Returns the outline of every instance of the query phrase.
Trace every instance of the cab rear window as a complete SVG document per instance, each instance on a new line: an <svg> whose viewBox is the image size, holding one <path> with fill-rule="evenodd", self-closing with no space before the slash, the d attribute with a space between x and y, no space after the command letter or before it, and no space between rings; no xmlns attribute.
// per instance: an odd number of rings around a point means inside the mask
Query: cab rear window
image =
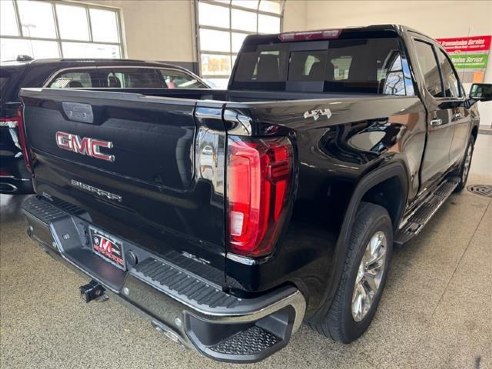
<svg viewBox="0 0 492 369"><path fill-rule="evenodd" d="M406 76L402 62L400 45L398 37L385 37L367 38L338 39L319 41L259 44L251 50L251 46L240 54L232 84L242 88L296 91L329 92L346 92L369 93L389 95L413 95L413 89L409 89L404 79L411 81L410 74Z"/></svg>

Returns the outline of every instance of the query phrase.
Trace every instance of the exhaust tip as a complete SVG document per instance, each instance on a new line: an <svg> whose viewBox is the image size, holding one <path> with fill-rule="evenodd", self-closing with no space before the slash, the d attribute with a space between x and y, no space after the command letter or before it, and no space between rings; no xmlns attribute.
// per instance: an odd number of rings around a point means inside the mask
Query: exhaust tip
<svg viewBox="0 0 492 369"><path fill-rule="evenodd" d="M0 193L13 193L17 191L18 189L15 185L8 183L0 183Z"/></svg>

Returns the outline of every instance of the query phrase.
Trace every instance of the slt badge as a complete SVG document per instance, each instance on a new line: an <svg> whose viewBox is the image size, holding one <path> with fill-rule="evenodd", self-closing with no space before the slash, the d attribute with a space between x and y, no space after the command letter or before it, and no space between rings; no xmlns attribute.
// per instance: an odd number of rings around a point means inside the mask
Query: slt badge
<svg viewBox="0 0 492 369"><path fill-rule="evenodd" d="M310 111L306 111L304 114L304 119L311 117L316 121L317 120L321 117L319 116L326 116L328 120L332 115L332 113L330 109L326 108L324 109L315 109Z"/></svg>

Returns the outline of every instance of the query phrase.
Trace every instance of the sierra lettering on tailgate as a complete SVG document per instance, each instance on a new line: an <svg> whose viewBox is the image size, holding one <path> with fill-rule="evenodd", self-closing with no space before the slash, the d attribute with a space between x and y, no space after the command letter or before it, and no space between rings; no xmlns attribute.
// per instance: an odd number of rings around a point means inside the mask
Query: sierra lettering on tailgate
<svg viewBox="0 0 492 369"><path fill-rule="evenodd" d="M99 159L113 162L115 160L115 156L102 153L99 148L113 148L113 142L87 137L81 138L77 135L59 131L56 134L56 142L58 147L65 150L92 157Z"/></svg>

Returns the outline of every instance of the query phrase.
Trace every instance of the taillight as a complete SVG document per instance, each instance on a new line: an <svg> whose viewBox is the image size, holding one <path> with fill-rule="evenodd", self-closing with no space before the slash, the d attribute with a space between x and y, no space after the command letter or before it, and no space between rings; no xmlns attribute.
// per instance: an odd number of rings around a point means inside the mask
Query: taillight
<svg viewBox="0 0 492 369"><path fill-rule="evenodd" d="M28 171L32 173L32 170L30 160L29 150L27 146L26 132L25 129L23 115L22 111L22 107L23 106L19 107L17 111L18 121L18 125L19 139L24 160L26 166L28 170Z"/></svg>
<svg viewBox="0 0 492 369"><path fill-rule="evenodd" d="M295 32L281 33L278 37L281 42L300 41L316 40L331 39L335 39L339 37L341 33L341 29L331 29L327 30L323 30L307 31Z"/></svg>
<svg viewBox="0 0 492 369"><path fill-rule="evenodd" d="M18 143L14 142L18 145L22 152L25 164L28 170L32 173L30 163L29 154L26 143L27 143L24 125L22 111L22 106L16 110L16 115L12 117L6 118L0 118L0 127L7 127L13 130L17 137L13 138L15 142L18 137Z"/></svg>
<svg viewBox="0 0 492 369"><path fill-rule="evenodd" d="M18 117L16 116L8 118L0 118L0 127L11 128L17 128L18 124Z"/></svg>
<svg viewBox="0 0 492 369"><path fill-rule="evenodd" d="M278 237L285 213L286 204L292 177L292 166L293 150L289 139L285 138L251 139L229 136L228 141L227 187L229 243L229 251L244 256L255 257L267 255L273 251L273 247Z"/></svg>

